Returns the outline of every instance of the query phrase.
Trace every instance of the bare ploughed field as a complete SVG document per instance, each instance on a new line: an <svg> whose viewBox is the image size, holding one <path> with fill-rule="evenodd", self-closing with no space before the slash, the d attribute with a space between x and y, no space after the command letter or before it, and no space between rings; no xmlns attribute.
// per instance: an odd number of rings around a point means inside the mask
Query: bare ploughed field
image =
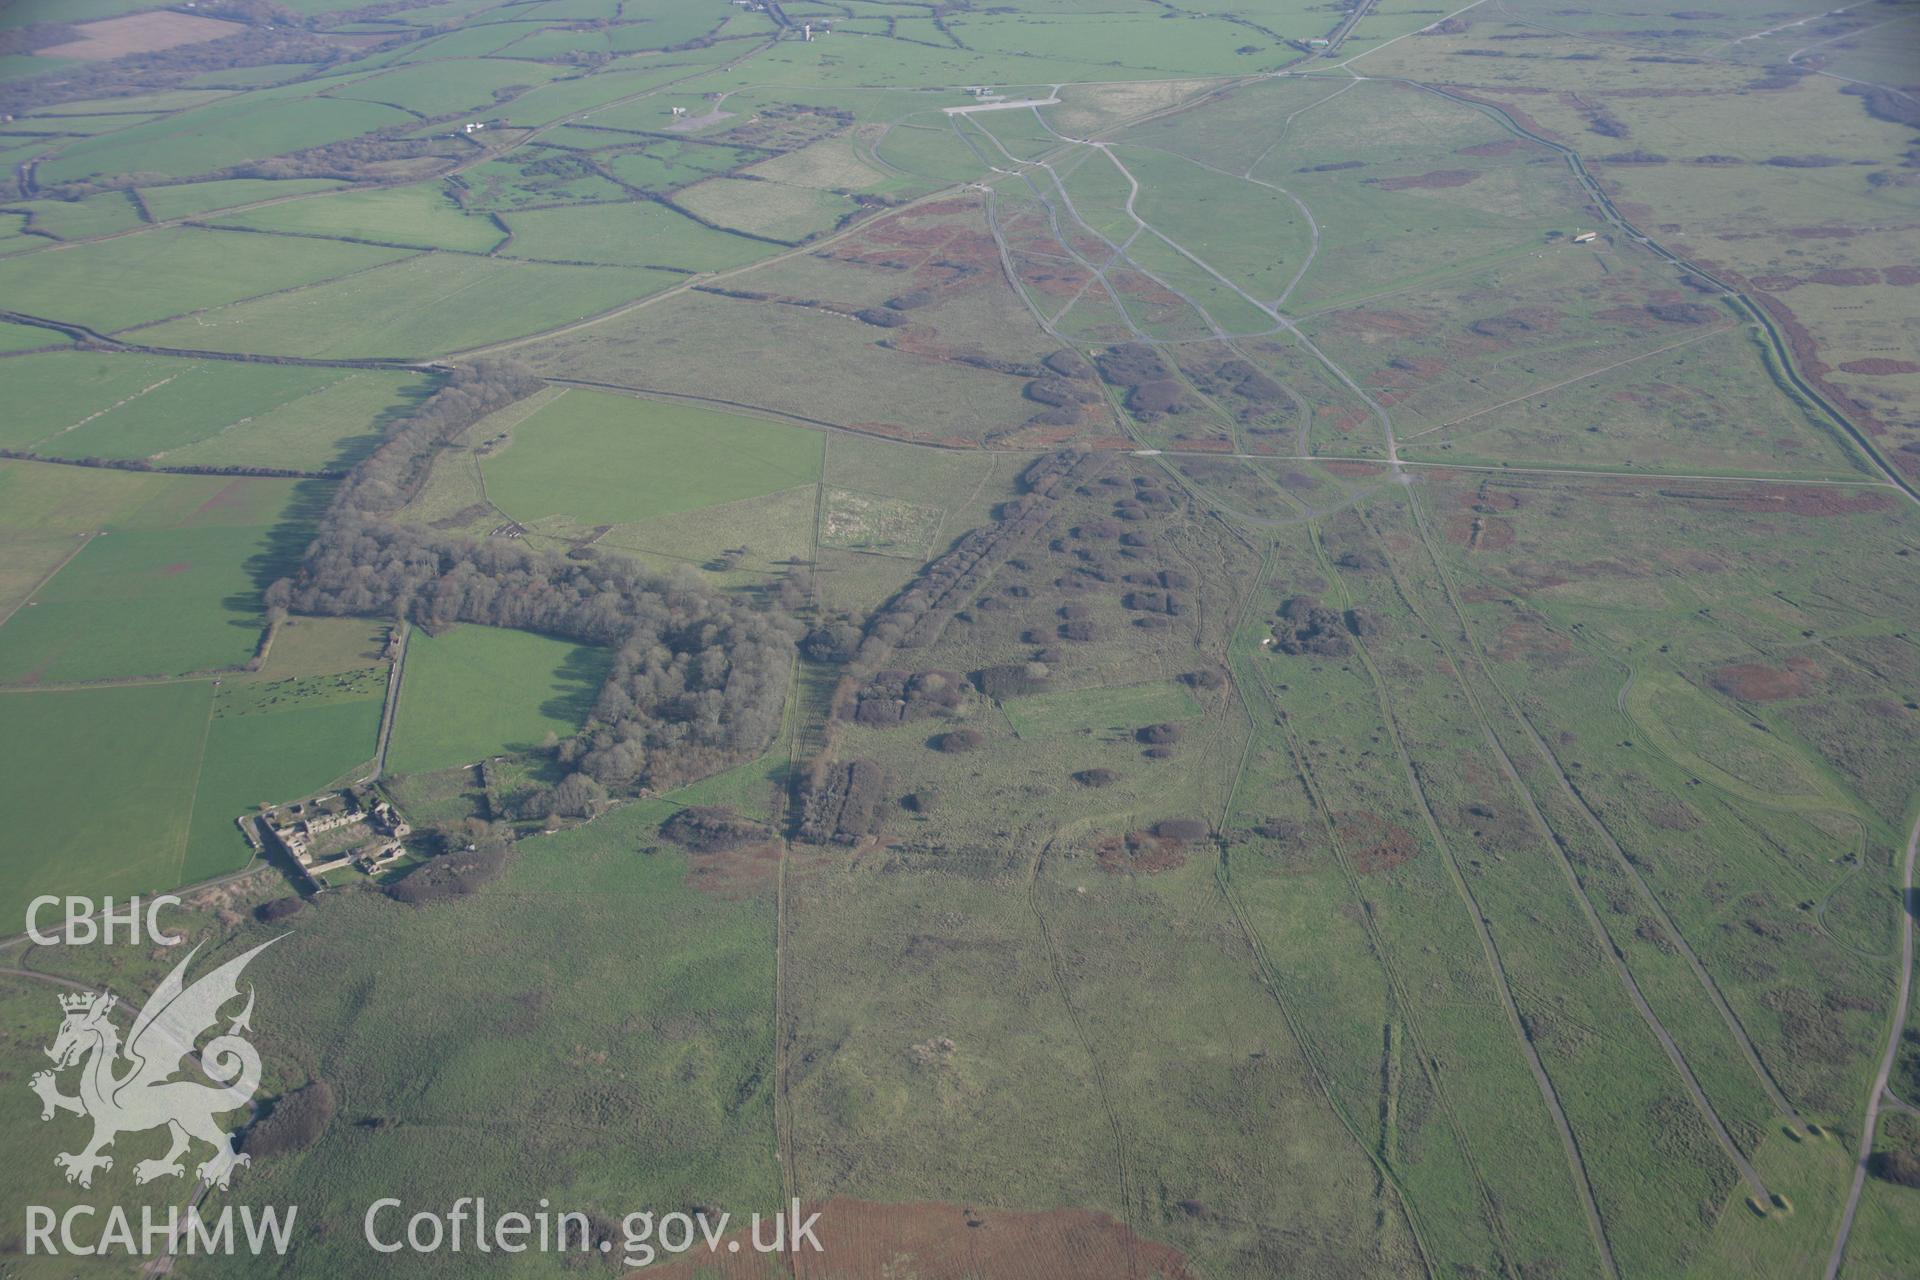
<svg viewBox="0 0 1920 1280"><path fill-rule="evenodd" d="M106 60L137 53L154 52L232 35L243 29L242 24L166 11L153 11L77 25L81 39L37 50L40 56L92 60Z"/></svg>

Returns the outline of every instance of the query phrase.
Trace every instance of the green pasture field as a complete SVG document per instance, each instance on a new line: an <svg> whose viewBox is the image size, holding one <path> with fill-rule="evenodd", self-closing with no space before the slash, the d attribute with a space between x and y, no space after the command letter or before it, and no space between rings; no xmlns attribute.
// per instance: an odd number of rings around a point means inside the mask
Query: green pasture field
<svg viewBox="0 0 1920 1280"><path fill-rule="evenodd" d="M141 225L142 221L138 208L125 191L104 192L78 201L33 201L10 206L12 210L26 211L30 216L30 225L37 231L48 233L62 240L78 240L120 232Z"/></svg>
<svg viewBox="0 0 1920 1280"><path fill-rule="evenodd" d="M0 258L13 253L24 253L29 249L45 249L51 243L42 236L28 236L27 231L27 215L23 213L0 213ZM0 151L0 161L9 161L16 158ZM18 159L25 159L25 155L19 155Z"/></svg>
<svg viewBox="0 0 1920 1280"><path fill-rule="evenodd" d="M238 665L251 655L259 636L261 569L283 570L289 562L273 559L272 530L245 526L114 532L95 538L0 629L0 681L25 684L178 674Z"/></svg>
<svg viewBox="0 0 1920 1280"><path fill-rule="evenodd" d="M115 470L80 468L5 458L0 461L0 538L49 537L73 538L98 531L105 523L124 521L143 527L167 527L221 488L225 482L215 479L172 477Z"/></svg>
<svg viewBox="0 0 1920 1280"><path fill-rule="evenodd" d="M1011 699L1005 705L1005 713L1015 732L1023 739L1074 736L1129 734L1143 725L1187 720L1202 714L1202 707L1189 691L1175 684L1152 683L1121 687L1083 689Z"/></svg>
<svg viewBox="0 0 1920 1280"><path fill-rule="evenodd" d="M681 277L658 271L546 265L465 255L426 254L378 271L220 308L142 331L143 340L236 352L306 354L343 358L403 353L416 358L444 354L574 322L659 291ZM333 249L358 248L319 241L301 241Z"/></svg>
<svg viewBox="0 0 1920 1280"><path fill-rule="evenodd" d="M1831 463L1835 450L1769 383L1766 363L1752 343L1710 335L1735 323L1733 315L1711 299L1682 287L1676 274L1632 250L1601 256L1565 242L1457 273L1443 274L1385 295L1307 315L1300 326L1321 350L1363 383L1391 393L1396 433L1403 441L1431 442L1452 431L1473 431L1482 421L1511 422L1529 401L1551 396L1555 411L1542 422L1542 434L1579 432L1592 425L1616 433L1629 449L1649 436L1652 449L1688 450L1690 437L1701 434L1729 453L1734 446L1717 422L1720 412L1773 420L1765 438L1788 432L1807 438L1795 451ZM1697 349L1718 343L1718 359L1704 359ZM1721 391L1734 371L1747 373L1736 387ZM1724 411L1709 409L1723 394L1728 402ZM1696 457L1712 445L1691 445Z"/></svg>
<svg viewBox="0 0 1920 1280"><path fill-rule="evenodd" d="M493 61L442 56L431 62L390 71L357 80L343 88L330 91L328 97L383 104L436 119L463 111L490 116L498 109L496 93L503 90L534 87L558 75L560 69L522 62Z"/></svg>
<svg viewBox="0 0 1920 1280"><path fill-rule="evenodd" d="M570 262L601 262L620 265L665 267L688 271L715 271L737 267L778 252L778 246L708 228L674 210L649 200L508 212L501 215L514 234L502 252L507 256Z"/></svg>
<svg viewBox="0 0 1920 1280"><path fill-rule="evenodd" d="M604 651L525 632L463 625L436 638L417 631L409 641L387 768L397 774L424 772L477 761L485 757L537 747L548 734L566 735L576 731L593 705L611 656Z"/></svg>
<svg viewBox="0 0 1920 1280"><path fill-rule="evenodd" d="M262 611L258 593L303 550L324 489L283 480L139 475L10 461L0 473L0 495L8 499L7 519L0 523L0 544L27 546L54 576L36 590L30 580L14 587L19 606L0 628L0 682L45 683L165 675L240 665L250 657L259 639Z"/></svg>
<svg viewBox="0 0 1920 1280"><path fill-rule="evenodd" d="M0 431L0 445L23 449L78 426L91 417L129 401L192 366L185 362L159 357L71 352L27 355L8 360L6 367L10 407ZM59 336L51 330L30 329L51 339Z"/></svg>
<svg viewBox="0 0 1920 1280"><path fill-rule="evenodd" d="M165 220L192 216L285 196L304 195L339 187L341 183L326 179L230 179L230 180L139 187L141 198L156 219Z"/></svg>
<svg viewBox="0 0 1920 1280"><path fill-rule="evenodd" d="M1139 226L1137 220L1126 213L1125 204L1130 188L1119 168L1107 156L1076 152L1059 163L1055 170L1065 177L1064 185L1079 222L1114 246L1123 241ZM1051 182L1041 182L1042 195L1052 195ZM1021 187L1009 186L1010 193L1019 192ZM1086 246L1093 249L1094 243L1089 241Z"/></svg>
<svg viewBox="0 0 1920 1280"><path fill-rule="evenodd" d="M64 113L57 109L43 113L30 113L16 120L12 125L0 127L0 139L10 144L23 139L40 139L42 147L59 145L66 139L93 136L144 122L155 117L155 112L102 112Z"/></svg>
<svg viewBox="0 0 1920 1280"><path fill-rule="evenodd" d="M322 68L317 64L272 64L258 67L240 67L214 71L190 78L185 83L188 88L252 90L258 88L280 86L319 72Z"/></svg>
<svg viewBox="0 0 1920 1280"><path fill-rule="evenodd" d="M975 179L986 171L982 161L944 120L909 122L890 127L874 147L875 156L891 167L926 180L942 183Z"/></svg>
<svg viewBox="0 0 1920 1280"><path fill-rule="evenodd" d="M316 98L263 101L250 94L247 100L213 104L69 146L39 169L44 182L65 182L97 176L159 171L184 178L299 149L345 140L375 129L404 123L415 118L395 108L368 103Z"/></svg>
<svg viewBox="0 0 1920 1280"><path fill-rule="evenodd" d="M506 235L489 217L465 213L438 181L409 186L343 193L296 201L218 218L215 225L261 231L273 231L386 244L486 253L499 245Z"/></svg>
<svg viewBox="0 0 1920 1280"><path fill-rule="evenodd" d="M3 843L6 874L0 896L0 913L13 933L21 929L28 900L41 893L125 896L176 887L209 717L212 683L201 681L68 691L0 694L0 799L11 818Z"/></svg>
<svg viewBox="0 0 1920 1280"><path fill-rule="evenodd" d="M281 804L312 793L373 758L386 688L385 667L358 672L272 681L215 695L179 880L187 884L240 868L253 856L251 847L234 822L262 804Z"/></svg>
<svg viewBox="0 0 1920 1280"><path fill-rule="evenodd" d="M64 335L48 329L8 322L0 322L0 352L8 352L32 350L37 348L67 345L68 341Z"/></svg>
<svg viewBox="0 0 1920 1280"><path fill-rule="evenodd" d="M593 74L556 79L506 104L499 112L514 126L544 126L583 113L590 122L594 110L697 73L702 65L718 56L712 49L691 54L669 55L667 59L648 59L644 65L631 68L612 67ZM666 117L664 107L659 116Z"/></svg>
<svg viewBox="0 0 1920 1280"><path fill-rule="evenodd" d="M942 519L930 533L937 546L938 539L985 523L995 505L1003 499L1022 460L964 451L935 451L882 440L863 440L857 443L837 441L830 445L824 479L830 486L868 494L881 494L914 507L939 511Z"/></svg>
<svg viewBox="0 0 1920 1280"><path fill-rule="evenodd" d="M350 466L377 445L383 429L400 419L432 391L435 380L425 375L354 369L250 419L236 420L209 436L165 454L167 465L262 466L312 470Z"/></svg>
<svg viewBox="0 0 1920 1280"><path fill-rule="evenodd" d="M444 59L478 59L500 51L514 42L544 29L544 24L534 21L500 21L480 24L469 28L454 30L420 40L395 60L395 64L429 63Z"/></svg>
<svg viewBox="0 0 1920 1280"><path fill-rule="evenodd" d="M624 524L813 483L819 476L824 448L822 433L744 417L575 389L514 427L512 445L483 462L489 498L523 523L556 514L583 524Z"/></svg>
<svg viewBox="0 0 1920 1280"><path fill-rule="evenodd" d="M156 379L129 397L101 405L79 423L35 443L44 456L126 458L159 457L272 414L287 405L344 379L340 370L213 361L166 360Z"/></svg>
<svg viewBox="0 0 1920 1280"><path fill-rule="evenodd" d="M161 228L48 254L31 254L0 261L0 289L16 310L106 330L122 329L353 273L405 256L406 251L316 240L293 243L260 236L182 228Z"/></svg>
<svg viewBox="0 0 1920 1280"><path fill-rule="evenodd" d="M61 103L55 110L61 115L74 116L108 115L117 116L138 112L167 113L182 111L228 99L233 95L222 91L186 88L174 88L142 93Z"/></svg>

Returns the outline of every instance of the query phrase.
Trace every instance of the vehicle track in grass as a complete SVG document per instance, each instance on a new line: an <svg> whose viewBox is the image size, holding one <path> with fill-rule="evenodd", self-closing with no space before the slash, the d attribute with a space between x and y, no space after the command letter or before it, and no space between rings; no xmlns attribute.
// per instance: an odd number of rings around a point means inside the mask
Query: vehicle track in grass
<svg viewBox="0 0 1920 1280"><path fill-rule="evenodd" d="M1911 1112L1911 1106L1890 1094L1889 1079L1904 1033L1911 995L1914 949L1914 915L1920 908L1920 900L1916 900L1914 881L1916 854L1920 849L1920 818L1916 818L1907 842L1901 884L1901 960L1896 999L1886 1048L1869 1094L1853 1180L1824 1273L1824 1280L1835 1280L1842 1264L1869 1170L1881 1108L1890 1097L1897 1108Z"/></svg>
<svg viewBox="0 0 1920 1280"><path fill-rule="evenodd" d="M1382 721L1400 761L1410 793L1473 928L1508 1022L1560 1137L1567 1164L1603 1273L1618 1280L1619 1272L1581 1148L1554 1085L1520 1015L1505 962L1479 902L1465 878L1440 827L1402 739L1386 688L1361 637L1353 640L1374 688ZM1316 528L1310 535L1322 570L1339 589L1349 609L1353 604L1344 582L1326 555ZM1316 805L1327 825L1330 840L1334 838L1330 815L1316 794Z"/></svg>
<svg viewBox="0 0 1920 1280"><path fill-rule="evenodd" d="M1041 842L1030 860L1025 891L1026 901L1047 954L1050 979L1077 1039L1087 1057L1094 1090L1114 1143L1114 1165L1122 1221L1129 1229L1125 1244L1128 1280L1138 1280L1138 1259L1135 1241L1139 1225L1136 1220L1134 1183L1127 1133L1113 1099L1113 1089L1107 1077L1102 1058L1082 1013L1074 1002L1066 966L1044 906L1041 873L1045 859L1065 832Z"/></svg>
<svg viewBox="0 0 1920 1280"><path fill-rule="evenodd" d="M1575 783L1516 698L1500 683L1465 615L1450 574L1439 555L1418 493L1409 485L1408 500L1422 544L1460 635L1464 638L1476 668L1518 724L1537 757L1549 771L1563 795L1608 852L1616 867L1632 885L1637 896L1673 941L1697 983L1728 1030L1773 1108L1797 1131L1805 1130L1805 1121L1787 1097L1725 995L1647 880ZM1401 593L1452 662L1456 657L1402 585ZM1491 737L1491 726L1466 686L1464 677L1455 677ZM1512 762L1495 743L1504 768L1512 772ZM1617 697L1623 707L1632 673ZM1524 793L1537 818L1530 791Z"/></svg>

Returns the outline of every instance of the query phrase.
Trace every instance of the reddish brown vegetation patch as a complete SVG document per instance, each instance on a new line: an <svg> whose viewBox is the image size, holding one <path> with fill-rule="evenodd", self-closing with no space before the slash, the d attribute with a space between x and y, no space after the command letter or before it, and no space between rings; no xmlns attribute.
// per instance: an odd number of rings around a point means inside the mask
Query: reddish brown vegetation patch
<svg viewBox="0 0 1920 1280"><path fill-rule="evenodd" d="M1328 473L1341 477L1357 479L1374 478L1382 474L1383 468L1377 464L1366 462L1333 460L1321 464Z"/></svg>
<svg viewBox="0 0 1920 1280"><path fill-rule="evenodd" d="M243 505L248 482L242 478L231 481L218 490L197 508L196 514L236 507Z"/></svg>
<svg viewBox="0 0 1920 1280"><path fill-rule="evenodd" d="M1457 154L1475 157L1494 157L1508 154L1520 147L1521 143L1519 139L1510 138L1457 149Z"/></svg>
<svg viewBox="0 0 1920 1280"><path fill-rule="evenodd" d="M1920 267L1910 266L1898 266L1884 269L1883 274L1884 283L1897 286L1909 286L1920 285Z"/></svg>
<svg viewBox="0 0 1920 1280"><path fill-rule="evenodd" d="M1448 169L1428 172L1418 176L1372 180L1373 184L1384 190L1396 191L1410 189L1440 189L1460 187L1475 181L1481 174L1476 170Z"/></svg>
<svg viewBox="0 0 1920 1280"><path fill-rule="evenodd" d="M1332 814L1334 828L1341 844L1359 874L1374 874L1387 871L1410 860L1418 854L1417 844L1410 832L1368 811L1342 811Z"/></svg>
<svg viewBox="0 0 1920 1280"><path fill-rule="evenodd" d="M191 567L191 562L175 562L164 566L157 572L164 576L175 576L187 572Z"/></svg>
<svg viewBox="0 0 1920 1280"><path fill-rule="evenodd" d="M1824 674L1817 664L1803 657L1788 659L1783 670L1757 663L1732 664L1721 668L1712 674L1711 682L1716 689L1740 700L1751 702L1771 701L1805 696L1811 691L1813 683Z"/></svg>
<svg viewBox="0 0 1920 1280"><path fill-rule="evenodd" d="M1569 638L1536 621L1523 620L1511 623L1502 629L1498 643L1490 650L1496 658L1505 661L1552 661L1570 654L1571 644Z"/></svg>
<svg viewBox="0 0 1920 1280"><path fill-rule="evenodd" d="M821 1251L806 1250L787 1257L795 1280L875 1280L912 1275L917 1280L969 1280L976 1276L1046 1277L1050 1280L1104 1280L1129 1274L1168 1280L1199 1280L1178 1250L1143 1239L1107 1214L1078 1208L1030 1212L973 1208L938 1202L887 1204L839 1198L803 1206L803 1214L820 1212L814 1231ZM681 1258L634 1274L647 1280L692 1280L697 1275L731 1280L759 1280L769 1274L768 1257L754 1253L744 1230L726 1237L712 1253L702 1247Z"/></svg>
<svg viewBox="0 0 1920 1280"><path fill-rule="evenodd" d="M1136 831L1125 834L1102 837L1093 846L1099 867L1110 874L1151 874L1178 868L1187 862L1186 842L1174 836L1161 836L1149 831Z"/></svg>
<svg viewBox="0 0 1920 1280"><path fill-rule="evenodd" d="M683 881L687 888L731 900L738 900L750 897L772 885L776 881L781 855L781 842L770 840L739 847L688 854L688 869Z"/></svg>
<svg viewBox="0 0 1920 1280"><path fill-rule="evenodd" d="M159 10L86 23L75 28L80 34L80 39L36 50L38 56L87 60L108 60L132 54L153 52L230 36L245 29L241 24Z"/></svg>
<svg viewBox="0 0 1920 1280"><path fill-rule="evenodd" d="M1920 363L1881 357L1875 357L1845 362L1838 366L1840 371L1853 374L1876 376L1898 375L1920 372Z"/></svg>

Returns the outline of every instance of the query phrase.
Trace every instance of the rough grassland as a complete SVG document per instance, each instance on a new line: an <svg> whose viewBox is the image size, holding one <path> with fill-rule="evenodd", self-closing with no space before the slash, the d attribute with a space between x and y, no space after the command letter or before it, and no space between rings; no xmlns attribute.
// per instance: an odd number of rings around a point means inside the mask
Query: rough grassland
<svg viewBox="0 0 1920 1280"><path fill-rule="evenodd" d="M1015 731L1021 738L1118 733L1125 735L1142 726L1163 722L1176 722L1200 715L1202 708L1190 693L1176 685L1156 683L1116 688L1098 688L1043 694L1010 700L1004 709Z"/></svg>
<svg viewBox="0 0 1920 1280"><path fill-rule="evenodd" d="M608 659L606 652L524 632L464 625L436 638L417 632L410 642L387 768L400 774L451 767L509 751L538 746L549 733L565 735L579 728L603 680Z"/></svg>

